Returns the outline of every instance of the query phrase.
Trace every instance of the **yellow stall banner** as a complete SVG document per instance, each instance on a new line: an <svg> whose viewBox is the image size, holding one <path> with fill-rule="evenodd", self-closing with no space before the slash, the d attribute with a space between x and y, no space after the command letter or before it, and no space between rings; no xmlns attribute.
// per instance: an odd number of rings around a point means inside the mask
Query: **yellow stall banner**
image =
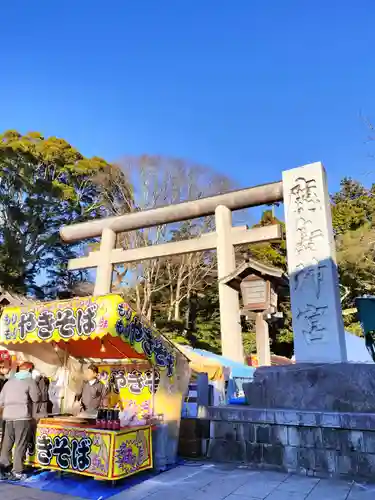
<svg viewBox="0 0 375 500"><path fill-rule="evenodd" d="M151 427L148 427L124 433L119 433L115 435L115 440L113 462L113 468L111 472L111 479L118 479L132 475L139 471L152 468L152 450Z"/></svg>
<svg viewBox="0 0 375 500"><path fill-rule="evenodd" d="M123 409L137 410L137 418L142 419L153 414L153 398L157 391L160 383L160 371L144 363L117 365L99 365L99 372L100 379L109 389L109 406L114 407L118 405Z"/></svg>
<svg viewBox="0 0 375 500"><path fill-rule="evenodd" d="M113 352L117 359L121 354L123 358L140 358L148 360L151 364L161 370L166 372L168 377L173 377L175 371L177 351L167 339L153 328L126 303L121 296L113 294L103 296L79 298L68 300L41 303L34 306L9 306L4 308L0 321L0 343L5 345L48 342L57 343L69 343L66 350L74 357L89 357L94 358L101 357L100 342L88 343L82 346L82 340L108 339L107 345L108 353ZM73 341L78 341L75 346Z"/></svg>
<svg viewBox="0 0 375 500"><path fill-rule="evenodd" d="M81 474L99 479L112 480L124 478L141 470L152 468L152 451L151 430L149 426L119 431L111 431L45 424L38 424L35 439L35 447L28 450L26 463L43 468Z"/></svg>

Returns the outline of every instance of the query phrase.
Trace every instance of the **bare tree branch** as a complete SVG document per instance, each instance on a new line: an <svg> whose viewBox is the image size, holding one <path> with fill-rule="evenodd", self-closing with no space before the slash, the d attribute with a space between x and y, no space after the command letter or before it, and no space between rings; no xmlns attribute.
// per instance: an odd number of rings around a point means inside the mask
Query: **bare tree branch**
<svg viewBox="0 0 375 500"><path fill-rule="evenodd" d="M177 159L145 155L138 157L125 157L102 182L102 188L105 192L106 207L114 216L131 212L150 209L226 192L234 187L231 181L225 176L215 173L211 169ZM144 261L129 265L126 269L117 270L116 288L122 288L118 280L126 276L133 276L137 309L151 319L154 295L167 288L169 297L170 318L180 319L180 305L193 290L204 289L206 279L215 266L214 252L203 252L198 254L174 256L167 258ZM118 235L117 246L127 249L155 245L173 240L182 240L201 236L203 233L214 230L214 217L203 217L199 219L170 225L164 224ZM129 190L129 181L134 188Z"/></svg>

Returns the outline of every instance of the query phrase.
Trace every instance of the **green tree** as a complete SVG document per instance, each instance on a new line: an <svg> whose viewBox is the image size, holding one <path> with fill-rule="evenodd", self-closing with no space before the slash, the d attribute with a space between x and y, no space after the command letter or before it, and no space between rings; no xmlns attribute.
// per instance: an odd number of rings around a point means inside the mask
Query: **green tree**
<svg viewBox="0 0 375 500"><path fill-rule="evenodd" d="M374 184L370 189L365 188L361 183L350 178L344 178L340 184L340 190L331 196L332 208L332 221L334 230L336 235L347 233L349 231L354 231L368 224L372 225L374 220L375 208L375 188Z"/></svg>
<svg viewBox="0 0 375 500"><path fill-rule="evenodd" d="M361 294L375 294L375 266L374 262L375 254L375 229L374 225L375 205L375 187L366 188L361 183L350 178L344 178L340 184L340 190L331 196L332 204L332 218L333 226L336 237L337 259L340 278L340 284L343 308L350 308L354 306L354 299ZM344 316L345 325L347 329L358 332L358 326L355 315Z"/></svg>
<svg viewBox="0 0 375 500"><path fill-rule="evenodd" d="M99 174L108 173L112 168L110 164L98 157L87 158L64 140L54 137L44 138L40 133L34 132L23 135L16 131L9 130L0 135L0 239L2 246L0 257L0 284L6 289L22 293L30 292L42 297L46 293L53 296L60 290L73 285L75 278L67 274L65 266L69 258L75 257L81 245L66 245L60 240L59 230L62 225L86 220L106 215L106 208L101 196L100 185L96 180ZM44 289L37 286L36 279L41 272L45 272L48 282Z"/></svg>
<svg viewBox="0 0 375 500"><path fill-rule="evenodd" d="M159 292L155 297L154 320L158 328L172 340L179 343L192 345L193 347L206 349L216 353L221 353L220 330L220 316L218 291L216 274L207 278L207 282L195 291L195 299L196 309L193 316L193 329L187 329L187 315L190 303L184 299L181 309L182 315L180 320L169 319L170 290L167 286Z"/></svg>
<svg viewBox="0 0 375 500"><path fill-rule="evenodd" d="M285 224L274 216L272 210L267 210L262 213L260 221L252 227L263 227L276 224L281 224L283 236L280 241L261 243L253 244L249 247L250 256L256 260L287 271L286 247L285 232Z"/></svg>

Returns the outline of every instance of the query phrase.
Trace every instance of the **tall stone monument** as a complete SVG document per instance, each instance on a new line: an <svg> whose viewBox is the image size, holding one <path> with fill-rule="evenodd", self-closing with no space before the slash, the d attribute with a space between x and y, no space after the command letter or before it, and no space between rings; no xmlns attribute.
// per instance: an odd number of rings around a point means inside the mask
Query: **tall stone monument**
<svg viewBox="0 0 375 500"><path fill-rule="evenodd" d="M330 201L327 185L325 169L321 163L315 163L283 172L283 185L287 251L294 339L295 357L297 362L330 363L347 361L345 337L339 292L338 276L335 253L335 244L333 234Z"/></svg>
<svg viewBox="0 0 375 500"><path fill-rule="evenodd" d="M346 342L340 302L338 276L335 253L330 204L325 171L321 163L315 163L283 172L283 193L285 214L288 264L296 365L260 368L255 373L254 382L243 386L249 405L258 408L267 408L345 412L375 412L375 365L366 365L347 362Z"/></svg>

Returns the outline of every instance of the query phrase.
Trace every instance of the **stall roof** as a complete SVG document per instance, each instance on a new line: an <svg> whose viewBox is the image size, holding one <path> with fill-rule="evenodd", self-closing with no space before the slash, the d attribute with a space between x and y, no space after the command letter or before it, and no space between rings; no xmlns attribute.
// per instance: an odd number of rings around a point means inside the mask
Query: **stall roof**
<svg viewBox="0 0 375 500"><path fill-rule="evenodd" d="M220 380L224 379L224 372L223 365L216 360L205 357L198 353L193 349L188 346L182 345L178 345L178 347L188 358L190 362L190 367L193 372L200 373L207 373L209 380L213 381Z"/></svg>
<svg viewBox="0 0 375 500"><path fill-rule="evenodd" d="M195 349L195 352L210 359L216 360L226 367L230 369L232 377L245 378L253 378L254 372L255 372L255 368L247 365L243 363L236 362L220 355L208 351L197 349Z"/></svg>
<svg viewBox="0 0 375 500"><path fill-rule="evenodd" d="M223 368L229 368L232 377L245 378L253 378L255 368L247 365L236 362L222 356L200 349L194 349L189 346L179 346L179 347L191 360L190 367L191 365L192 370L199 372L206 372L211 380L214 380L211 375L215 369L219 370L220 367L223 374Z"/></svg>
<svg viewBox="0 0 375 500"><path fill-rule="evenodd" d="M38 349L46 344L56 351L61 350L76 358L148 359L151 363L161 369L166 369L170 375L174 370L177 356L185 356L171 342L153 328L141 317L135 313L120 295L110 294L104 296L77 298L67 300L5 307L2 313L0 323L0 343L12 350L29 350L35 345L35 354L37 358Z"/></svg>
<svg viewBox="0 0 375 500"><path fill-rule="evenodd" d="M15 306L26 305L34 304L36 302L24 296L15 293L11 293L7 291L3 290L0 286L0 305L1 307L5 307L9 305Z"/></svg>

